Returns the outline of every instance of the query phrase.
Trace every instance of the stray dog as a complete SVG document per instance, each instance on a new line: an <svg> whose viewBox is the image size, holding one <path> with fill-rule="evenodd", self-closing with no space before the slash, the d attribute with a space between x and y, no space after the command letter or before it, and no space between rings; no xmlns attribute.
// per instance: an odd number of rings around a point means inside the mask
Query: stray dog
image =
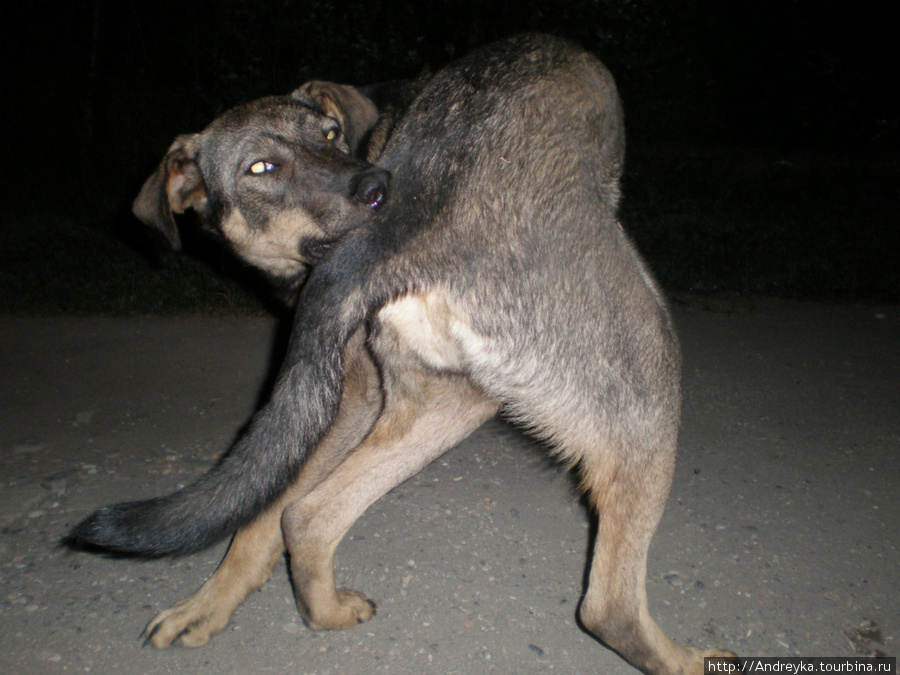
<svg viewBox="0 0 900 675"><path fill-rule="evenodd" d="M292 100L270 99L225 117L169 155L136 204L138 215L165 230L174 211L193 207L249 261L290 284L305 262L316 262L300 293L291 343L273 396L229 454L199 481L167 497L115 505L97 511L71 531L70 543L143 556L187 554L239 529L220 570L193 596L155 618L146 631L153 645L202 644L223 627L240 600L265 580L286 545L298 607L313 628L347 628L371 617L375 606L360 592L336 590L332 556L345 533L370 504L446 451L499 411L548 443L556 457L575 470L599 523L586 590L578 611L585 627L646 673L702 673L705 658L732 659L728 652L687 648L671 642L649 616L644 582L648 548L671 486L680 414L680 359L676 338L660 291L616 220L624 147L622 112L612 76L594 57L557 38L533 35L514 38L474 52L431 78L396 122L375 166L352 157L359 131L377 124L377 113L349 113L302 90Z"/></svg>
<svg viewBox="0 0 900 675"><path fill-rule="evenodd" d="M396 120L429 78L424 74L415 80L390 82L361 89L313 80L287 97L269 97L229 110L199 134L185 134L175 139L156 173L146 181L132 208L137 217L160 231L173 248L180 249L180 238L173 214L193 209L200 213L203 227L223 237L238 256L266 273L288 297L302 285L308 265L320 259L335 238L339 237L354 209L364 206L376 209L385 194L387 173L367 164L379 156L392 131ZM279 184L276 191L265 177L276 170L283 173L289 165L295 172L295 182ZM243 166L245 157L268 156L267 160Z"/></svg>

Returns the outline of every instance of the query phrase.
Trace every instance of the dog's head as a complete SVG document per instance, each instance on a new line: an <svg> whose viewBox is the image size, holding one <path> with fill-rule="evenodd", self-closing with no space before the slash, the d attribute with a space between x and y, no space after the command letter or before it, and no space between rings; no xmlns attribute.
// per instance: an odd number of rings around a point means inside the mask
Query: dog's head
<svg viewBox="0 0 900 675"><path fill-rule="evenodd" d="M356 157L361 142L379 116L374 104L352 87L312 81L288 96L261 99L226 111L202 132L177 137L156 172L145 183L132 208L137 218L162 232L174 249L180 247L180 238L173 214L196 210L204 227L220 234L240 257L278 280L289 281L303 276L308 264L314 264L342 234L365 221L387 198L389 174Z"/></svg>

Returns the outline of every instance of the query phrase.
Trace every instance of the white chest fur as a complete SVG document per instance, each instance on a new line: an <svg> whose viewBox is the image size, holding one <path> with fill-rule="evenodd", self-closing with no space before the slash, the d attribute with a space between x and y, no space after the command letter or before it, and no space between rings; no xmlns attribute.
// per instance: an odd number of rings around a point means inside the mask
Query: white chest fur
<svg viewBox="0 0 900 675"><path fill-rule="evenodd" d="M392 349L401 349L408 359L411 355L428 368L439 371L462 373L467 371L473 352L480 351L482 339L472 331L462 312L454 309L443 294L435 292L407 295L385 306L377 314L379 341L386 339L390 341Z"/></svg>

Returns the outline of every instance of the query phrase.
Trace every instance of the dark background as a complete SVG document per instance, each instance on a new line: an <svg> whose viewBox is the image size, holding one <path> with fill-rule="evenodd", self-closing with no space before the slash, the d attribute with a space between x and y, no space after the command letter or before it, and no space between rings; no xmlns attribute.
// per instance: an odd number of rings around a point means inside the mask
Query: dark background
<svg viewBox="0 0 900 675"><path fill-rule="evenodd" d="M2 194L0 198L0 311L19 313L106 313L258 310L269 292L208 242L188 238L188 257L172 253L128 214L131 201L176 134L198 131L229 106L256 97L289 91L311 77L359 84L417 75L426 64L433 70L482 43L521 31L538 30L568 37L597 54L616 76L625 105L629 146L622 219L664 284L673 295L773 295L821 300L900 301L900 236L898 232L900 161L898 2L766 1L589 2L394 0L311 1L35 0L5 6L2 16Z"/></svg>

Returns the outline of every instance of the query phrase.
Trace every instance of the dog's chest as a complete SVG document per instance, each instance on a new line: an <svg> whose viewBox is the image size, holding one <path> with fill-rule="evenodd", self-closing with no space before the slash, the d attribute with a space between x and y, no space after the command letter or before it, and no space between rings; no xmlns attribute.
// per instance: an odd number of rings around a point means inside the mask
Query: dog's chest
<svg viewBox="0 0 900 675"><path fill-rule="evenodd" d="M453 308L450 301L441 293L430 292L405 296L383 307L377 314L374 347L382 359L417 359L422 366L438 371L465 372L473 349L479 348L482 339L471 330L464 314Z"/></svg>

